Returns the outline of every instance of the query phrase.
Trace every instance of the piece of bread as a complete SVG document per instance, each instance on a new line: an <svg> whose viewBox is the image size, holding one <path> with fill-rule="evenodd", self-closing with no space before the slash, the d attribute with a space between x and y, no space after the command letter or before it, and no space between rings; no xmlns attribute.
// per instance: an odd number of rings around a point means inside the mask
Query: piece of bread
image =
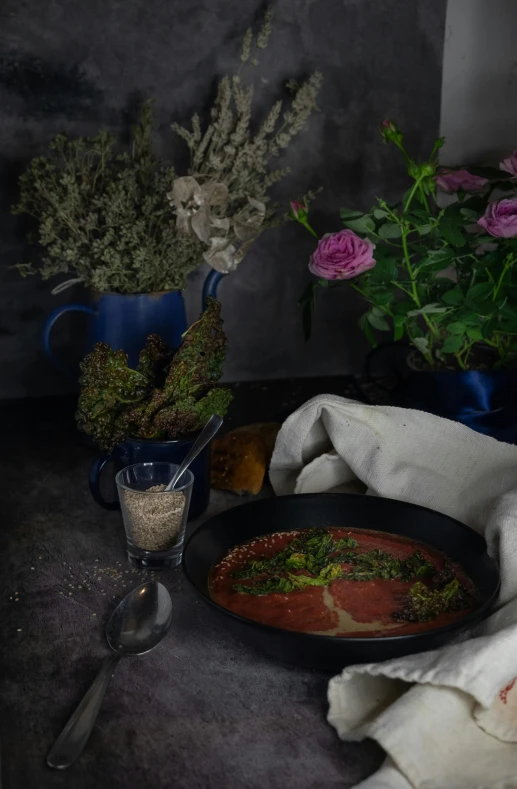
<svg viewBox="0 0 517 789"><path fill-rule="evenodd" d="M238 494L250 493L256 495L261 490L267 467L268 460L265 440L258 434L238 430L213 441L211 453L211 484L214 489L232 491Z"/></svg>
<svg viewBox="0 0 517 789"><path fill-rule="evenodd" d="M264 440L268 461L269 464L273 451L278 433L281 427L280 423L273 422L269 423L257 423L248 425L234 429L231 434L244 432L256 434Z"/></svg>

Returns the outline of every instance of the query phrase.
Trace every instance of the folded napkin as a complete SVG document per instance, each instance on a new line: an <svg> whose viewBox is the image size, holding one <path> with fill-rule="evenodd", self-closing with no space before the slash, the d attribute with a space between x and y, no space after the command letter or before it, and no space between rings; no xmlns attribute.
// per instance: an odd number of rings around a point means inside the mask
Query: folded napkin
<svg viewBox="0 0 517 789"><path fill-rule="evenodd" d="M343 740L376 739L388 756L379 771L360 784L361 789L504 789L517 788L517 447L501 443L454 422L414 410L368 405L333 396L319 396L305 404L287 420L280 432L271 464L271 481L276 494L349 490L359 480L367 487L367 494L399 499L430 507L464 522L486 538L490 553L500 561L502 583L498 609L469 637L437 650L374 664L351 666L329 682L329 720Z"/></svg>

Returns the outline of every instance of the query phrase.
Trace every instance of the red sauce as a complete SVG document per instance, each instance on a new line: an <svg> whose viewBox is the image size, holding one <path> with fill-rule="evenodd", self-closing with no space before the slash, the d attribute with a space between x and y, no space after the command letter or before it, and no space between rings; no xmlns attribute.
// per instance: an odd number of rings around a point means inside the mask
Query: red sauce
<svg viewBox="0 0 517 789"><path fill-rule="evenodd" d="M250 561L272 557L289 545L301 531L270 534L235 547L212 568L210 582L210 593L213 600L223 607L245 618L288 630L341 637L376 637L411 634L441 627L464 618L469 609L441 614L429 621L421 622L397 621L392 615L401 609L411 587L421 579L415 577L409 581L395 580L351 580L340 578L333 580L326 586L309 586L286 593L274 592L263 595L256 595L235 591L233 587L237 582L234 573L246 567ZM405 559L418 550L440 572L446 562L450 565L459 581L474 593L474 587L461 568L435 549L404 537L374 531L333 528L327 530L335 540L348 537L354 538L360 545L354 550L360 553L374 549L380 549L399 559ZM304 570L296 570L294 574L309 574ZM341 564L344 570L352 569L351 565Z"/></svg>

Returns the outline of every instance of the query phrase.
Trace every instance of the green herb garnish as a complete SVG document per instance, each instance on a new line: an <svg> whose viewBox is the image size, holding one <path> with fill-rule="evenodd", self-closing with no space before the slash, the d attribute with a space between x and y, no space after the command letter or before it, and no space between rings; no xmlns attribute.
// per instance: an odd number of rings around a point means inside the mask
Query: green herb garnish
<svg viewBox="0 0 517 789"><path fill-rule="evenodd" d="M412 586L401 610L394 613L393 618L400 621L419 622L428 621L444 613L468 609L474 604L475 599L468 589L458 581L450 567L446 565L443 571L435 575L432 581L432 586L428 586L421 582L418 582ZM452 578L445 584L444 579L450 576L452 572Z"/></svg>
<svg viewBox="0 0 517 789"><path fill-rule="evenodd" d="M244 568L232 574L235 578L253 580L252 584L236 584L232 587L234 591L257 595L266 595L274 592L287 593L308 586L324 586L338 578L350 580L397 579L408 581L415 577L429 575L435 572L434 567L418 550L411 556L403 560L397 559L390 553L377 549L359 553L349 550L358 547L358 542L351 537L335 540L329 532L322 530L311 530L297 536L288 546L273 557L252 561ZM307 571L310 575L293 574L294 569ZM341 564L353 565L353 570L345 570ZM271 577L262 578L263 574Z"/></svg>

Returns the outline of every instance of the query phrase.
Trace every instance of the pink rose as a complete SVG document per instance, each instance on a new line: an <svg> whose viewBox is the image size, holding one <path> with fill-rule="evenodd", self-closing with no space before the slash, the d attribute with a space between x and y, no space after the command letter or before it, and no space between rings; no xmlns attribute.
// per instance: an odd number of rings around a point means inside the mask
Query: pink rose
<svg viewBox="0 0 517 789"><path fill-rule="evenodd" d="M455 170L451 170L447 168L441 168L435 178L436 184L443 191L449 194L454 193L461 189L465 192L472 193L482 191L489 182L487 178L485 178L471 174L465 169Z"/></svg>
<svg viewBox="0 0 517 789"><path fill-rule="evenodd" d="M517 149L507 158L501 162L500 161L499 167L500 169L509 173L515 177L517 177Z"/></svg>
<svg viewBox="0 0 517 789"><path fill-rule="evenodd" d="M486 209L484 216L479 219L477 223L493 236L504 238L509 238L517 236L517 197L510 199L503 199L489 203Z"/></svg>
<svg viewBox="0 0 517 789"><path fill-rule="evenodd" d="M346 229L333 234L327 234L323 236L310 260L309 269L314 275L327 280L345 280L353 278L375 266L376 262L373 256L374 244L370 241L360 237L350 229Z"/></svg>

